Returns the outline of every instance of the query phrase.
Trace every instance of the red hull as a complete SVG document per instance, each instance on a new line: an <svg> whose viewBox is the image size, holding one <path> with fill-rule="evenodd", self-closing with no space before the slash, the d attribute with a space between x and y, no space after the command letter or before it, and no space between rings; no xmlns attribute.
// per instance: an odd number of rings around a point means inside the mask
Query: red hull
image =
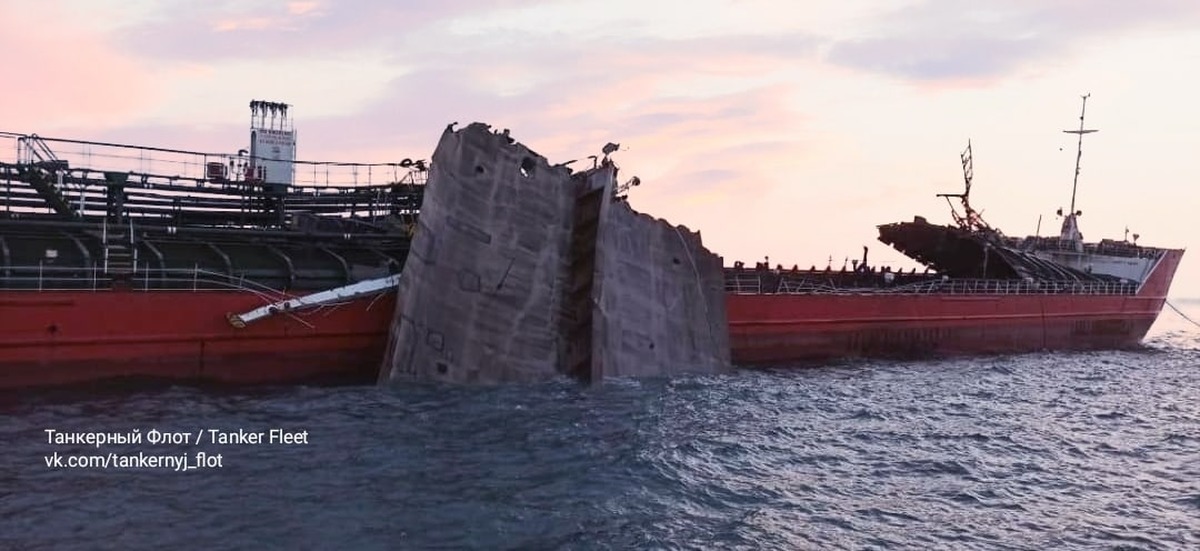
<svg viewBox="0 0 1200 551"><path fill-rule="evenodd" d="M264 299L240 291L6 291L0 292L0 389L65 384L120 377L146 377L234 383L287 383L324 378L368 382L376 380L395 304L394 292L308 312L296 319L281 314L237 330L226 321L226 313L246 311L261 305ZM1141 341L1161 310L1182 251L1168 251L1137 295L1027 295L865 294L727 295L732 356L736 363L768 363L861 356L940 355L1023 352L1047 349L1089 349L1134 347Z"/></svg>
<svg viewBox="0 0 1200 551"><path fill-rule="evenodd" d="M330 378L373 382L380 364L394 307L394 293L354 300L344 304L303 313L294 318L283 314L255 322L242 329L231 327L225 314L250 310L263 304L263 298L242 291L0 291L0 388L66 384L118 377L148 377L235 383L281 383Z"/></svg>
<svg viewBox="0 0 1200 551"><path fill-rule="evenodd" d="M1027 352L1050 349L1117 349L1137 346L1160 313L1183 250L1168 251L1136 295L1028 294L1023 295L947 294L731 294L727 296L731 351L735 364L772 363L850 357L924 356Z"/></svg>

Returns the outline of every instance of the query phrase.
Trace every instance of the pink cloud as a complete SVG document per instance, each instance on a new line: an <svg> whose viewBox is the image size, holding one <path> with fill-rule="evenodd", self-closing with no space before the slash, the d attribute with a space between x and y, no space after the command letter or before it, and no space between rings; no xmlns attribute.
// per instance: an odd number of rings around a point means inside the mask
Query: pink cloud
<svg viewBox="0 0 1200 551"><path fill-rule="evenodd" d="M873 20L873 27L859 38L833 42L827 57L831 63L917 81L950 81L958 85L970 86L1009 74L1035 60L1070 54L1083 43L1102 37L1107 40L1134 30L1150 28L1180 28L1200 22L1200 5L1184 0L1149 0L1137 3L1114 0L1083 2L1072 0L1016 0L988 8L964 9L961 3L954 0L927 0L906 5Z"/></svg>
<svg viewBox="0 0 1200 551"><path fill-rule="evenodd" d="M145 103L154 100L157 86L152 74L141 66L137 60L124 55L112 47L105 36L84 26L53 4L44 4L40 12L20 11L0 19L0 50L15 53L4 58L5 85L0 88L0 119L9 131L46 133L57 127L116 124L139 111Z"/></svg>
<svg viewBox="0 0 1200 551"><path fill-rule="evenodd" d="M244 59L250 51L260 59L315 54L377 46L396 46L424 25L460 14L501 7L531 3L531 0L475 0L452 2L436 0L357 0L329 3L302 1L279 4L216 2L161 3L153 5L159 15L125 29L119 38L128 50L151 58L197 60L215 62L227 59Z"/></svg>
<svg viewBox="0 0 1200 551"><path fill-rule="evenodd" d="M314 13L320 7L320 3L315 1L299 1L295 2L289 2L287 6L288 13L295 15L308 15Z"/></svg>
<svg viewBox="0 0 1200 551"><path fill-rule="evenodd" d="M216 21L213 26L213 29L218 32L224 32L248 30L261 30L271 28L279 25L279 21L275 19L264 17L246 17L248 18L230 19L224 19Z"/></svg>

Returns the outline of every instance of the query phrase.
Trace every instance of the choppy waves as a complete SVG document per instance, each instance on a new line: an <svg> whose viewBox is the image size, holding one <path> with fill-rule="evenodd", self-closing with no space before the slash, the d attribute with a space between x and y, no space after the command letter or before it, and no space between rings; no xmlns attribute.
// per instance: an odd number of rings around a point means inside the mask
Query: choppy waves
<svg viewBox="0 0 1200 551"><path fill-rule="evenodd" d="M473 548L496 549L593 548L794 549L798 548L1161 549L1200 548L1200 331L1158 331L1143 352L1043 354L923 363L844 363L816 369L762 371L670 381L615 381L590 390L565 383L487 388L304 388L238 392L180 388L9 396L1 403L0 548L70 548ZM136 427L195 431L200 427L261 430L279 426L310 431L309 447L253 446L224 448L225 468L195 473L45 469L42 456L62 448L48 445L43 430L129 430Z"/></svg>

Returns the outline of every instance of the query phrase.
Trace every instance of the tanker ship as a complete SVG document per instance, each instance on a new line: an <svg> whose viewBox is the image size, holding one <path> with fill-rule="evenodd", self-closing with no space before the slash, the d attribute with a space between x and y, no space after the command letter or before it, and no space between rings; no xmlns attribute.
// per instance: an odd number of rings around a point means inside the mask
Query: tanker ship
<svg viewBox="0 0 1200 551"><path fill-rule="evenodd" d="M252 101L249 148L226 154L0 133L16 156L0 163L0 389L129 377L245 383L284 383L320 379L368 383L376 380L395 306L395 287L406 258L423 197L427 163L408 159L393 164L295 161L296 135L285 103ZM724 270L732 359L742 365L853 357L958 355L1064 349L1112 349L1138 346L1162 308L1184 250L1144 246L1130 239L1084 242L1075 203L1084 130L1081 113L1078 152L1071 201L1058 236L1011 238L986 223L969 203L973 167L970 145L962 155L965 192L939 195L950 203L954 225L935 225L922 218L878 226L879 238L924 266L923 272L872 268L866 256L841 270L733 266Z"/></svg>
<svg viewBox="0 0 1200 551"><path fill-rule="evenodd" d="M727 308L733 361L743 364L764 364L851 357L921 357L1058 350L1117 349L1138 347L1161 310L1184 250L1142 246L1137 236L1086 243L1080 231L1076 204L1083 135L1093 132L1082 125L1088 96L1084 96L1079 129L1063 131L1079 136L1070 207L1062 216L1061 230L1058 236L1014 238L987 224L968 202L973 173L970 143L961 156L965 185L963 194L938 194L950 203L954 225L936 225L919 216L910 221L878 226L878 238L923 266L922 273L869 266L866 247L851 266L784 270L761 262L752 270L739 263L726 270ZM953 199L960 200L962 213L955 208Z"/></svg>
<svg viewBox="0 0 1200 551"><path fill-rule="evenodd" d="M0 132L12 157L0 159L0 388L62 384L118 377L146 377L221 382L374 381L394 308L394 287L405 260L423 194L425 161L406 159L392 164L296 161L296 131L286 103L251 101L250 145L228 155Z"/></svg>

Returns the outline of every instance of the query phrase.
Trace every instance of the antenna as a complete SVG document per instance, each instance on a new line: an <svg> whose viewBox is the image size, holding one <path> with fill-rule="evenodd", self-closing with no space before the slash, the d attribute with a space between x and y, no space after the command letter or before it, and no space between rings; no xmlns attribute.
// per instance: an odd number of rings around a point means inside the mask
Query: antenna
<svg viewBox="0 0 1200 551"><path fill-rule="evenodd" d="M1084 134L1092 133L1099 131L1092 129L1084 130L1084 118L1086 110L1086 100L1090 97L1090 93L1081 96L1082 100L1082 105L1080 119L1080 126L1078 130L1064 130L1063 133L1075 134L1079 134L1076 165L1072 190L1071 204L1069 212L1070 217L1076 215L1075 203L1078 179L1080 171L1080 165L1082 153L1082 139Z"/></svg>

